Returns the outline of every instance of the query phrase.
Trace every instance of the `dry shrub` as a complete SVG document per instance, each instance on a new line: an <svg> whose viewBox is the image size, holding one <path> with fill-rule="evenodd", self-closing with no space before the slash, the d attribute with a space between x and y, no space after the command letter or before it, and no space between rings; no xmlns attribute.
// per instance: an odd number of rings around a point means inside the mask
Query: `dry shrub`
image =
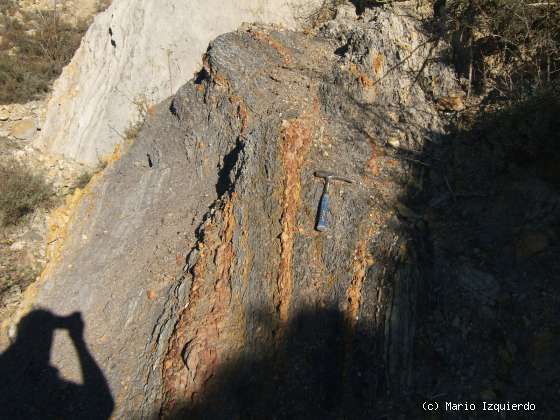
<svg viewBox="0 0 560 420"><path fill-rule="evenodd" d="M12 158L0 163L0 223L5 226L18 223L25 215L30 213L39 207L48 207L52 202L54 192L52 186L40 175L35 173L25 165Z"/></svg>
<svg viewBox="0 0 560 420"><path fill-rule="evenodd" d="M96 3L95 8L96 6L96 12L99 13L105 10L111 5L112 1L113 0L97 0Z"/></svg>
<svg viewBox="0 0 560 420"><path fill-rule="evenodd" d="M517 0L440 0L434 2L437 27L452 45L452 58L460 73L470 81L470 85L480 92L494 91L503 96L517 95L533 92L548 85L560 76L560 2L553 1Z"/></svg>
<svg viewBox="0 0 560 420"><path fill-rule="evenodd" d="M84 171L86 172L81 173L76 180L75 185L76 188L84 189L89 183L94 174L95 173L88 171Z"/></svg>
<svg viewBox="0 0 560 420"><path fill-rule="evenodd" d="M87 27L85 23L80 23L76 27L66 23L59 18L58 14L53 11L30 13L19 11L14 2L0 0L0 35L2 40L0 46L0 103L26 102L40 97L48 91L53 80L59 76L63 68L71 59L79 45L82 37ZM17 11L23 18L14 17Z"/></svg>
<svg viewBox="0 0 560 420"><path fill-rule="evenodd" d="M412 5L418 10L426 8L433 10L433 17L423 22L430 38L435 41L445 40L450 47L446 59L453 63L461 76L468 80L468 90L474 89L474 93L483 94L493 93L508 99L521 99L545 88L560 78L560 1L556 0L418 0L405 2L401 0L351 0L358 10L401 3Z"/></svg>
<svg viewBox="0 0 560 420"><path fill-rule="evenodd" d="M346 0L324 0L319 8L309 15L305 17L305 21L309 26L313 27L317 27L326 22L332 19L336 16L336 10L338 6L346 3L350 3Z"/></svg>
<svg viewBox="0 0 560 420"><path fill-rule="evenodd" d="M126 128L123 136L121 136L124 140L131 141L135 140L142 129L146 121L149 116L153 115L154 111L154 107L151 102L145 94L140 94L135 97L132 103L136 109L136 117L130 122L128 127Z"/></svg>

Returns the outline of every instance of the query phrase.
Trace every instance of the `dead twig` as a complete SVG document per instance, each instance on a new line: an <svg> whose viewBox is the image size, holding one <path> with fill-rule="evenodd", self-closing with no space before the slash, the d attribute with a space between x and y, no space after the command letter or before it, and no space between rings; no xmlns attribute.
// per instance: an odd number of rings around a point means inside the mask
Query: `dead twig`
<svg viewBox="0 0 560 420"><path fill-rule="evenodd" d="M430 43L438 41L440 37L435 37L427 40L421 43L414 48L407 56L391 67L387 71L383 76L378 79L374 81L372 85L376 85L387 77L392 72L397 69L410 59L415 54L417 50Z"/></svg>

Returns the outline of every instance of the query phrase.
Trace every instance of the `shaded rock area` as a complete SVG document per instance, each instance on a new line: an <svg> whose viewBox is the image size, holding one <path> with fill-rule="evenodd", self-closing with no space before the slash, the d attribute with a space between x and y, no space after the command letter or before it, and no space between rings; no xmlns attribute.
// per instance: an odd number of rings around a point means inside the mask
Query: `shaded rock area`
<svg viewBox="0 0 560 420"><path fill-rule="evenodd" d="M415 361L419 376L430 381L417 380L426 387L424 397L437 396L438 400L505 402L533 402L537 412L507 413L507 418L557 418L560 408L558 402L560 372L554 355L560 350L559 276L560 178L558 134L560 127L556 116L560 109L560 94L556 88L515 105L496 111L483 112L471 128L451 133L438 144L430 144L424 151L432 164L426 195L418 200L416 210L424 215L430 231L429 237L432 259L429 290L419 322ZM496 413L487 412L488 418Z"/></svg>
<svg viewBox="0 0 560 420"><path fill-rule="evenodd" d="M271 26L249 25L213 40L203 59L203 69L175 95L154 108L137 138L85 196L71 220L60 258L44 274L35 305L52 311L55 319L78 321L75 312L82 312L87 347L113 395L105 400L115 418L403 418L427 418L422 401L533 401L543 418L553 418L557 377L552 356L557 348L557 289L554 242L558 226L557 186L533 167L542 155L533 155L525 167L507 165L516 146L485 138L473 144L466 133L448 133L441 111L454 112L446 98L461 98L453 73L439 61L427 60L432 48L405 9L375 8L356 17L352 8L341 8L338 17L313 33L294 32ZM74 327L64 326L53 333L51 362L66 383L85 381L80 363L76 360ZM354 180L354 184L332 183L328 231L320 233L314 229L323 181L313 176L316 170L331 170ZM480 414L438 412L430 418L478 418ZM69 400L67 404L79 413L81 402ZM513 206L517 212L503 216Z"/></svg>

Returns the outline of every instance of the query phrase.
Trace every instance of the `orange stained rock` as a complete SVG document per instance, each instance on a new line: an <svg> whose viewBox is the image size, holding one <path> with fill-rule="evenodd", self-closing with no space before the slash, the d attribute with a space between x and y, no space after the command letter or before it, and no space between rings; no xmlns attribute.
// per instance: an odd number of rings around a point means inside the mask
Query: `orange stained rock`
<svg viewBox="0 0 560 420"><path fill-rule="evenodd" d="M349 70L352 75L356 77L361 86L365 88L371 88L373 87L375 83L374 82L366 73L361 71L355 63L351 63L350 66Z"/></svg>
<svg viewBox="0 0 560 420"><path fill-rule="evenodd" d="M229 80L223 75L217 72L210 64L208 60L208 54L203 55L203 66L211 77L214 83L220 86L224 87L229 90L231 88L230 85Z"/></svg>
<svg viewBox="0 0 560 420"><path fill-rule="evenodd" d="M285 47L276 39L269 34L261 31L257 31L250 29L249 32L254 38L262 42L266 43L276 50L282 59L285 65L289 65L293 61L288 49Z"/></svg>
<svg viewBox="0 0 560 420"><path fill-rule="evenodd" d="M369 158L367 162L367 167L368 171L375 177L379 175L380 173L379 157L383 155L383 150L380 150L379 148L373 140L374 139L370 139L371 149L371 153Z"/></svg>
<svg viewBox="0 0 560 420"><path fill-rule="evenodd" d="M293 288L292 268L294 237L294 232L296 228L296 218L300 203L301 184L300 177L300 172L304 162L305 156L310 146L312 138L312 132L307 122L301 119L285 121L281 135L281 153L284 172L284 183L282 201L283 209L281 218L282 232L280 236L281 254L279 273L277 282L278 292L278 309L281 322L287 320Z"/></svg>
<svg viewBox="0 0 560 420"><path fill-rule="evenodd" d="M375 54L372 61L372 64L375 76L378 78L382 76L383 69L384 63L384 58L383 54Z"/></svg>
<svg viewBox="0 0 560 420"><path fill-rule="evenodd" d="M241 135L243 135L248 127L249 123L249 113L247 107L243 98L236 95L234 95L229 98L230 103L237 106L236 113L237 111L237 116L241 122Z"/></svg>
<svg viewBox="0 0 560 420"><path fill-rule="evenodd" d="M232 207L236 196L234 192L230 199L226 202L220 215L221 219L220 227L216 225L216 219L209 221L205 226L204 242L199 244L199 257L193 269L193 281L189 298L189 305L182 312L172 337L164 363L164 377L165 409L170 409L173 401L179 396L191 400L203 389L208 379L214 375L223 355L231 347L237 345L235 336L238 332L230 325L238 323L230 306L231 300L231 272L235 255L232 242L236 223Z"/></svg>
<svg viewBox="0 0 560 420"><path fill-rule="evenodd" d="M370 239L373 235L375 230L375 222L370 215L364 223L365 227L361 229L362 233L356 245L351 264L353 273L352 281L347 291L348 306L347 309L347 317L352 328L355 326L360 307L362 296L362 288L367 274L367 270L373 265L375 261L368 248Z"/></svg>

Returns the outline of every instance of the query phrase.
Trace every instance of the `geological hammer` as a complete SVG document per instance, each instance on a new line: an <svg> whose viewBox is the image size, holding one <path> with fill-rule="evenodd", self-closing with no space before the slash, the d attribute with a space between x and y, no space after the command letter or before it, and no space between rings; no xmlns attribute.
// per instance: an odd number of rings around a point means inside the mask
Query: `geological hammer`
<svg viewBox="0 0 560 420"><path fill-rule="evenodd" d="M325 180L323 191L321 197L317 215L317 220L315 230L322 232L328 228L327 219L327 214L329 207L329 197L328 190L330 181L341 181L349 183L354 183L351 179L345 177L339 176L332 172L326 171L317 171L313 174L317 177L326 179Z"/></svg>

